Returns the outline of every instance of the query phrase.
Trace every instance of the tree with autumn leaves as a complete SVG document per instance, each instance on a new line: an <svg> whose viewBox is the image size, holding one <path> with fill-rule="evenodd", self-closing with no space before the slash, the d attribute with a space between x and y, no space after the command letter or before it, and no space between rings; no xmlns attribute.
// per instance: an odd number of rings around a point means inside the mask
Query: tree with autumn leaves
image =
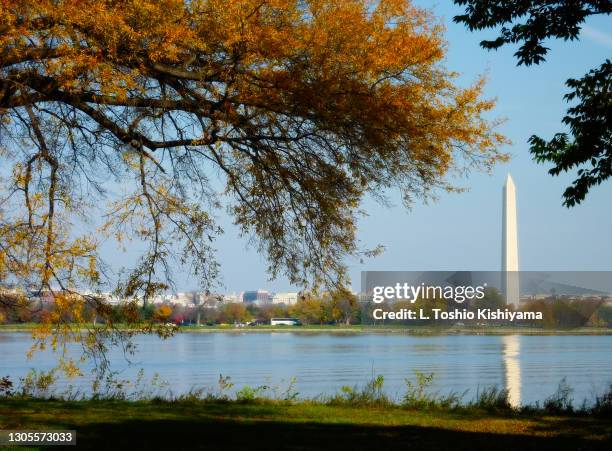
<svg viewBox="0 0 612 451"><path fill-rule="evenodd" d="M356 238L356 224L365 195L382 199L386 189L399 189L406 203L432 197L439 189L454 190L447 176L474 168L486 170L505 156L499 149L504 140L486 116L495 104L482 97L483 79L466 88L456 85L455 74L444 66L445 44L442 25L431 13L403 0L235 0L110 0L1 0L0 5L0 153L2 184L0 204L0 281L24 287L22 299L33 293L52 293L56 308L40 340L61 329L61 340L82 340L90 350L104 350L104 341L97 330L84 333L62 322L67 310L74 321L85 323L92 311L104 323L112 323L115 313L92 292L114 282L117 296L127 299L123 320L137 330L137 307L171 284L173 269L181 265L196 274L204 288L214 285L219 273L213 242L222 231L213 218L220 209L227 209L245 237L249 237L268 259L270 276L286 275L294 285L340 287L346 284L345 256L374 254L378 249L361 249ZM115 280L99 256L100 241L109 237L124 245L140 242L145 247L137 264ZM11 297L0 298L1 309L12 309Z"/></svg>

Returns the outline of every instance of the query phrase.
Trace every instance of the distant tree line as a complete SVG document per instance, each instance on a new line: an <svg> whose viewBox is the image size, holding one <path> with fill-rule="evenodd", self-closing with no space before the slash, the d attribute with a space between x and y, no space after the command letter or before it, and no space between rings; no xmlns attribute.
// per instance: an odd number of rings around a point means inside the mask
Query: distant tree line
<svg viewBox="0 0 612 451"><path fill-rule="evenodd" d="M488 288L483 299L458 304L452 300L438 299L419 299L415 302L405 301L378 304L360 303L356 295L346 291L317 295L311 294L303 296L294 304L263 304L226 302L215 308L206 305L188 306L177 304L149 304L143 308L134 308L133 304L109 306L109 314L103 321L110 319L119 322L127 315L138 316L138 320L181 325L209 325L245 323L258 324L269 324L272 317L294 317L307 325L398 324L415 326L422 325L455 325L457 320L441 320L424 322L419 319L412 320L372 321L372 311L376 308L398 312L404 309L418 311L422 310L425 315L432 317L433 308L445 311L466 309L475 312L480 309L513 309L507 306L503 297L496 289ZM525 311L542 312L543 320L531 320L513 321L514 325L550 328L593 327L612 327L612 306L606 304L600 299L574 299L553 296L543 299L533 300L519 309ZM3 309L0 302L0 323L12 323L45 322L54 309L44 303L39 308ZM476 319L471 321L458 321L470 325L487 325L491 326L512 325L506 320L483 321ZM85 311L80 320L94 323L100 322L94 308ZM61 320L70 322L74 318L66 317Z"/></svg>
<svg viewBox="0 0 612 451"><path fill-rule="evenodd" d="M346 325L360 323L360 315L361 311L357 296L347 291L342 291L333 294L311 295L302 296L297 303L291 305L279 304L229 303L222 304L219 308L208 308L204 306L190 307L176 305L166 310L168 320L177 324L205 324L264 323L269 323L271 318L280 317L296 317L304 324L342 324ZM154 312L155 307L149 307L151 315L159 314L160 306Z"/></svg>

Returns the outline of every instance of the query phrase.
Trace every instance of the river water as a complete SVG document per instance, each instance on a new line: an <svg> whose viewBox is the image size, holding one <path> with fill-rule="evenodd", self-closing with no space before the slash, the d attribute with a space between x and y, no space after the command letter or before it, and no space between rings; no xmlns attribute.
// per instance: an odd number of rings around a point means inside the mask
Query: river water
<svg viewBox="0 0 612 451"><path fill-rule="evenodd" d="M217 388L220 375L229 376L236 387L265 385L286 388L291 379L295 377L295 390L303 397L334 394L344 385L362 385L375 375L384 375L385 390L391 397L399 398L405 390L405 378L414 378L414 370L435 374L432 390L442 393L467 391L466 399L472 398L479 389L493 385L508 389L513 404L525 404L543 400L554 392L563 377L574 390L573 397L579 403L604 391L612 382L612 336L503 336L469 335L414 336L395 334L280 333L183 333L164 341L155 337L143 336L136 339L138 351L129 364L119 351L112 351L111 356L120 378L135 379L139 369L144 370L145 380L156 374L167 383L174 394L184 393L193 388ZM32 368L44 370L52 367L57 358L49 352L38 353L29 361L25 356L32 342L29 333L0 333L0 377L7 375L16 381ZM92 378L85 376L69 381L59 381L57 389L64 389L70 384L87 393Z"/></svg>

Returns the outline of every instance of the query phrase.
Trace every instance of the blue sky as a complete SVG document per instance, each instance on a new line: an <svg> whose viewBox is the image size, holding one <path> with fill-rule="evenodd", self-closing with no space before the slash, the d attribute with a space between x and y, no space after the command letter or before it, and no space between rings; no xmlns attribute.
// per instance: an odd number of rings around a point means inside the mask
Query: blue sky
<svg viewBox="0 0 612 451"><path fill-rule="evenodd" d="M491 175L475 173L461 183L470 190L461 194L442 194L436 203L425 205L416 204L410 212L402 207L397 193L389 193L394 207L386 208L369 201L364 205L370 215L360 222L359 239L367 248L382 244L387 249L383 255L363 262L348 261L354 288L358 288L360 270L500 270L501 205L502 187L507 173L511 172L517 187L520 265L523 270L612 270L612 181L593 189L584 203L571 209L562 208L562 191L571 182L573 174L553 178L547 174L547 167L535 164L530 158L527 141L533 133L548 138L563 128L561 121L567 107L562 98L567 89L564 84L567 78L580 77L612 55L612 21L608 16L589 19L579 42L551 41L546 63L539 66L517 67L512 46L495 52L488 52L479 47L480 40L495 36L494 32L469 33L463 26L452 24L452 17L461 11L448 0L436 5L423 0L416 3L429 8L446 23L448 44L447 67L461 73L460 84L467 85L483 73L489 76L485 95L498 99L493 116L507 119L500 129L514 143L503 150L512 154L512 161L497 167ZM282 291L292 288L284 278L269 282L264 259L240 237L228 217L220 217L227 234L217 241L218 255L222 268L224 291L237 291L261 288ZM197 289L195 280L177 278L179 289Z"/></svg>

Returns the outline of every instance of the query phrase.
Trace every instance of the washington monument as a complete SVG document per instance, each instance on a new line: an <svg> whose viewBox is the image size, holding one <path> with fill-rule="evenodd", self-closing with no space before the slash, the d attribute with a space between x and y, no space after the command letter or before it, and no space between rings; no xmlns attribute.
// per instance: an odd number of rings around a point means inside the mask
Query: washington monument
<svg viewBox="0 0 612 451"><path fill-rule="evenodd" d="M507 304L512 304L517 309L519 305L519 280L518 273L519 269L518 256L518 240L516 202L516 191L512 176L508 174L503 191L502 226L502 282L501 284L502 294L506 300Z"/></svg>

